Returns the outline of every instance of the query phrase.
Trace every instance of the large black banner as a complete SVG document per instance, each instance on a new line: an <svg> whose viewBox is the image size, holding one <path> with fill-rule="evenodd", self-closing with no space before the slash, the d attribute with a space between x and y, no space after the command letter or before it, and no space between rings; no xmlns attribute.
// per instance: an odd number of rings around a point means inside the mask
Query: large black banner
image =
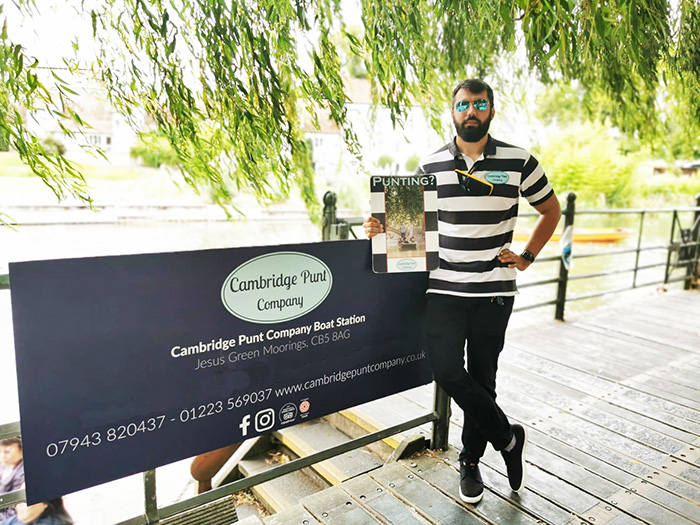
<svg viewBox="0 0 700 525"><path fill-rule="evenodd" d="M369 241L341 242L15 263L10 265L11 289L28 503L35 503L185 458L429 382L432 378L420 341L426 274L377 275L372 272Z"/></svg>

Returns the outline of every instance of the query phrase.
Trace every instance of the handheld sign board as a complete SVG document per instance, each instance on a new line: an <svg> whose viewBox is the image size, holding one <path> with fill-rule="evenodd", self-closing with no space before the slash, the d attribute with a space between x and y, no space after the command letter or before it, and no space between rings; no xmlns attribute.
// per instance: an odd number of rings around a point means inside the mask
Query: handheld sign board
<svg viewBox="0 0 700 525"><path fill-rule="evenodd" d="M383 232L372 238L373 270L377 273L425 272L437 268L439 264L438 248L439 244L437 212L437 189L434 175L414 176L371 176L371 214L383 225Z"/></svg>

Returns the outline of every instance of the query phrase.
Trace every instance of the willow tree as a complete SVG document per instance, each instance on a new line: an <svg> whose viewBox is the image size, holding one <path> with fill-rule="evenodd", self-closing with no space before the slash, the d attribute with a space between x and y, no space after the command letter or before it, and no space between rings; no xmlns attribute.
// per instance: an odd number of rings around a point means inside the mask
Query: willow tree
<svg viewBox="0 0 700 525"><path fill-rule="evenodd" d="M358 0L364 32L358 37L346 29L341 0L82 0L75 16L90 19L93 39L99 52L91 69L106 87L112 105L136 126L140 111L150 115L178 155L184 177L194 187L212 186L219 202L228 202L232 192L246 187L262 197L299 185L308 204L314 208L313 172L301 122L327 114L336 122L350 151L359 153L359 145L349 123L342 60L334 43L341 34L350 41L349 52L363 59L375 102L389 108L393 121L399 126L409 106L419 101L438 126L437 111L445 107L447 92L456 81L469 75L498 77L497 64L503 57L525 52L529 70L545 83L576 80L598 101L604 101L615 124L647 141L658 137L659 104L670 104L687 114L690 128L700 129L700 7L696 0L499 0ZM70 81L55 75L49 85L36 74L41 64L10 39L5 28L0 39L0 142L7 141L60 198L68 193L90 202L85 180L70 161L45 149L23 122L20 108L45 108L69 135L84 124L68 103L74 91ZM12 0L28 12L39 8L36 0Z"/></svg>

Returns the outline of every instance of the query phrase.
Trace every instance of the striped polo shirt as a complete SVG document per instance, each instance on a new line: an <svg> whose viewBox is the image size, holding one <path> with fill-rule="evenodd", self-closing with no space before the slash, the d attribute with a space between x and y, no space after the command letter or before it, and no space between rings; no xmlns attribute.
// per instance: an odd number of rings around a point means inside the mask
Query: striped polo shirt
<svg viewBox="0 0 700 525"><path fill-rule="evenodd" d="M459 151L454 140L423 160L417 169L420 174L432 174L436 176L438 197L439 267L430 272L428 292L462 296L511 296L517 294L516 271L499 262L498 255L503 249L510 247L517 217L519 199L521 195L533 206L543 203L554 193L539 162L525 150L494 139L490 135L483 154L475 163ZM487 196L468 195L460 184L455 168L468 172L473 165L472 175L493 184L493 192Z"/></svg>

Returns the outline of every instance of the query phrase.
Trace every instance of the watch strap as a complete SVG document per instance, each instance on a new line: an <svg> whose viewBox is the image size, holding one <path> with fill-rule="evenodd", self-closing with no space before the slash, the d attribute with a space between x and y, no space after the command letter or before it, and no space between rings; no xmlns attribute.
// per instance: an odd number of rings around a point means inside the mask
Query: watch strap
<svg viewBox="0 0 700 525"><path fill-rule="evenodd" d="M535 256L529 250L525 250L521 253L521 257L528 261L528 262L533 263L535 260Z"/></svg>

